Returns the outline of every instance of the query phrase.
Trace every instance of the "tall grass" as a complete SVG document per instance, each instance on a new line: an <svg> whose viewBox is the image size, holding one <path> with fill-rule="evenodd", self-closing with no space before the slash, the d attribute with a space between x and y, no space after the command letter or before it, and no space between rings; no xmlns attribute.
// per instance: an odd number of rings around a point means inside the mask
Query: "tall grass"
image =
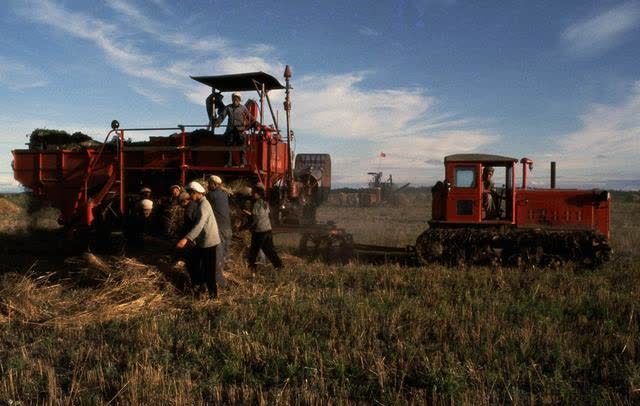
<svg viewBox="0 0 640 406"><path fill-rule="evenodd" d="M217 301L194 298L182 291L183 270L173 267L167 255L154 255L137 259L75 257L44 262L14 260L16 268L0 277L0 401L27 404L196 404L237 403L281 404L370 403L392 404L599 403L630 404L640 402L640 316L640 258L634 249L640 232L639 203L629 202L614 206L614 245L617 257L603 268L592 272L578 269L509 270L480 268L454 269L438 267L410 268L360 265L332 266L289 259L287 269L278 273L266 267L253 276L241 266L234 270L232 282ZM428 215L410 217L424 208L395 211L334 209L338 224L366 237L366 224L371 224L369 243L411 244L410 233L385 224L407 224L407 229L421 229ZM11 261L10 254L4 254L3 262ZM388 222L375 217L388 215Z"/></svg>

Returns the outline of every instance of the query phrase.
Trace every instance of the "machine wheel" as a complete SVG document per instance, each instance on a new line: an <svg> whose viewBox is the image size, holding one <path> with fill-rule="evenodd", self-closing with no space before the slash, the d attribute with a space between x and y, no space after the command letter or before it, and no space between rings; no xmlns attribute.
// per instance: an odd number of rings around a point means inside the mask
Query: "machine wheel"
<svg viewBox="0 0 640 406"><path fill-rule="evenodd" d="M445 250L444 244L439 235L438 235L432 230L426 230L417 238L415 248L416 256L420 265L427 265L437 261L441 261Z"/></svg>

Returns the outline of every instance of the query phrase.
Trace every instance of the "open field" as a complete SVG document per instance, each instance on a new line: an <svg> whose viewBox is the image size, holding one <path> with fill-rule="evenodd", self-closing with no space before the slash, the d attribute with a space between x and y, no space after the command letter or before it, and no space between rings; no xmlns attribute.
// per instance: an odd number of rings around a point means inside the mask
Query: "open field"
<svg viewBox="0 0 640 406"><path fill-rule="evenodd" d="M28 203L20 197L14 206L4 202L0 258L0 404L154 404L277 403L481 404L512 403L631 404L640 402L640 255L636 247L640 239L640 202L631 195L614 195L613 224L614 260L598 270L562 269L510 269L377 266L350 264L342 267L307 262L291 254L296 241L291 237L277 236L288 267L278 274L268 266L253 276L242 266L236 266L218 301L196 299L184 293L185 275L165 251L134 258L84 256L67 249L52 226L50 210L33 208L34 216L27 218L23 209ZM354 234L356 242L396 245L412 244L430 216L427 203L398 208L322 208L320 218L331 219Z"/></svg>

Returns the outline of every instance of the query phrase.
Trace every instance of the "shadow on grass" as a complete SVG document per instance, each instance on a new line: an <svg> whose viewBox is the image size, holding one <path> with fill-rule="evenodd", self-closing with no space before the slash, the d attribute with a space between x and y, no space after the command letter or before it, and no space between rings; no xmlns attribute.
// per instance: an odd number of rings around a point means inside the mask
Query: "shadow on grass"
<svg viewBox="0 0 640 406"><path fill-rule="evenodd" d="M123 242L116 238L113 245L108 248L97 249L91 246L88 239L70 239L65 234L63 229L47 230L39 229L16 233L0 233L0 274L14 273L24 275L28 274L36 277L53 273L50 277L51 281L63 280L75 287L85 287L92 282L77 276L79 268L104 268L102 272L109 273L109 268L117 266L124 261L131 261L132 265L139 264L152 267L162 275L164 279L180 292L190 293L190 282L186 270L176 264L184 264L185 254L175 250L170 242L154 240L146 246L144 250L125 252Z"/></svg>

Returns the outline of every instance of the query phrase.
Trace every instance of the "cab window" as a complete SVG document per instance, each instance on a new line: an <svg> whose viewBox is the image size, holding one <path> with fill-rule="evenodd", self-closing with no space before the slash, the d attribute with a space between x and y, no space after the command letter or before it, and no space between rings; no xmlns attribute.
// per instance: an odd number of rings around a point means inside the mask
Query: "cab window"
<svg viewBox="0 0 640 406"><path fill-rule="evenodd" d="M476 171L474 167L457 167L455 170L455 177L454 186L458 188L476 188Z"/></svg>

